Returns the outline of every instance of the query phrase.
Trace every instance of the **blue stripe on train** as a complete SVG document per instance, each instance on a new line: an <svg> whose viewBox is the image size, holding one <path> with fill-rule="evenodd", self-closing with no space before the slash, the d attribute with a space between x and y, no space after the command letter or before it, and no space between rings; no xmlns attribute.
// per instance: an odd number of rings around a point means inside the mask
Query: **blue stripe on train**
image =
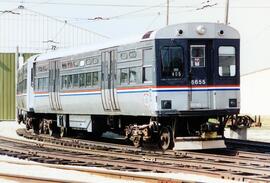
<svg viewBox="0 0 270 183"><path fill-rule="evenodd" d="M117 91L118 94L137 93L140 93L152 91L153 92L161 93L166 92L186 92L190 91L194 92L209 91L238 91L241 89L239 88L215 88L211 89L191 89L193 90L187 89L183 89L165 90L155 90L157 89L152 90L148 90L130 91ZM101 93L77 93L75 94L60 94L60 96L77 96L94 95L101 95ZM35 97L45 97L49 96L48 94L46 95L35 95Z"/></svg>

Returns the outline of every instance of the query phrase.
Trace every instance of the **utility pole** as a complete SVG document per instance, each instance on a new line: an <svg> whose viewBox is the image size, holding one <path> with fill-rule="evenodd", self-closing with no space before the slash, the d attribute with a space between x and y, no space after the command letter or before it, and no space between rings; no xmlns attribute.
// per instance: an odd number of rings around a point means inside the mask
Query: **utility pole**
<svg viewBox="0 0 270 183"><path fill-rule="evenodd" d="M166 25L169 25L169 0L167 0L167 12L166 21Z"/></svg>
<svg viewBox="0 0 270 183"><path fill-rule="evenodd" d="M225 11L225 22L224 20L225 25L228 25L228 21L229 7L229 0L226 0Z"/></svg>

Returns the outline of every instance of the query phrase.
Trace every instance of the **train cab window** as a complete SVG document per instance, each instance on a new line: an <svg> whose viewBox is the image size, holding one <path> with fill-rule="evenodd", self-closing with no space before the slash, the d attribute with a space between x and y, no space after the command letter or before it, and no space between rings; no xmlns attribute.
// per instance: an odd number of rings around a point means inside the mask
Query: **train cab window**
<svg viewBox="0 0 270 183"><path fill-rule="evenodd" d="M190 57L191 63L191 67L205 67L205 45L191 45L190 48L190 53L191 59Z"/></svg>
<svg viewBox="0 0 270 183"><path fill-rule="evenodd" d="M93 72L92 79L93 86L94 86L98 85L99 79L99 77L98 72Z"/></svg>
<svg viewBox="0 0 270 183"><path fill-rule="evenodd" d="M123 84L128 84L128 73L129 75L128 70L129 72L128 68L123 68L125 69L121 69L120 72L120 83Z"/></svg>
<svg viewBox="0 0 270 183"><path fill-rule="evenodd" d="M234 77L236 74L236 66L235 51L235 47L229 46L220 46L218 50L219 58L219 76L226 77Z"/></svg>
<svg viewBox="0 0 270 183"><path fill-rule="evenodd" d="M183 73L183 64L184 66L183 59L183 49L180 47L163 47L161 50L161 72L162 78L167 78L165 79L172 78L178 78L182 77Z"/></svg>

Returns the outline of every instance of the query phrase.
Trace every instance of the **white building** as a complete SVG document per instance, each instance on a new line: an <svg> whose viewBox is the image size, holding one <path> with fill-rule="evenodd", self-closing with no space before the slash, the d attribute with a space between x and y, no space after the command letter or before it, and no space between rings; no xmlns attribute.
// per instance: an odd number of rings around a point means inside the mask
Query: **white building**
<svg viewBox="0 0 270 183"><path fill-rule="evenodd" d="M268 68L255 72L243 75L241 78L241 113L256 115L270 115L270 106L269 108L270 100L270 72L270 68Z"/></svg>

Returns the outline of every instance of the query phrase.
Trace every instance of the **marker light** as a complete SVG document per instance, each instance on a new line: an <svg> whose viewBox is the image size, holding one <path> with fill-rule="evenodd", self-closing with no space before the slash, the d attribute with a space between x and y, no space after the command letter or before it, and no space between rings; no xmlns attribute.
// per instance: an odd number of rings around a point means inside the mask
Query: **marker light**
<svg viewBox="0 0 270 183"><path fill-rule="evenodd" d="M197 33L200 35L204 35L206 33L206 29L203 25L199 25L196 29Z"/></svg>

